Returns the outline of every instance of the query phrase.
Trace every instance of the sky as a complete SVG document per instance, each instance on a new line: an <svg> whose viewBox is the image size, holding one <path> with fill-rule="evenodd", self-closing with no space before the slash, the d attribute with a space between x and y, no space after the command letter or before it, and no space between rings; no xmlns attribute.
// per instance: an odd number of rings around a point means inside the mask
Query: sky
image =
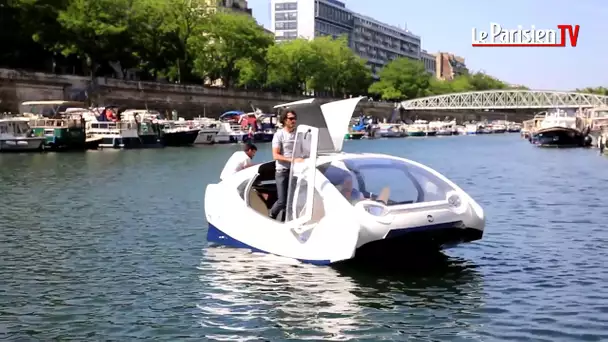
<svg viewBox="0 0 608 342"><path fill-rule="evenodd" d="M345 0L347 8L391 25L404 27L422 38L422 48L432 53L440 51L452 53L464 57L468 68L473 71L481 71L512 84L520 84L536 90L570 90L587 87L608 86L608 0L581 0L577 3L561 0L516 0L502 1L480 0L434 0L430 1L390 0ZM506 48L472 47L472 28L489 31L491 23L498 23L505 28L513 29L520 25L527 28L533 25L538 29L556 29L559 24L581 25L577 47L557 48ZM270 0L248 0L256 21L270 29Z"/></svg>

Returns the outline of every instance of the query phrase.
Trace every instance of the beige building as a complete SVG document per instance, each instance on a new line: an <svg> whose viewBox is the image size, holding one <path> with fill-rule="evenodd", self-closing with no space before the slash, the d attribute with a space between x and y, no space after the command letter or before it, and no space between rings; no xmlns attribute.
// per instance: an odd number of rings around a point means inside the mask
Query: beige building
<svg viewBox="0 0 608 342"><path fill-rule="evenodd" d="M439 52L435 54L436 60L436 75L438 79L445 80L451 80L455 77L463 74L468 72L465 62L465 58L446 52Z"/></svg>

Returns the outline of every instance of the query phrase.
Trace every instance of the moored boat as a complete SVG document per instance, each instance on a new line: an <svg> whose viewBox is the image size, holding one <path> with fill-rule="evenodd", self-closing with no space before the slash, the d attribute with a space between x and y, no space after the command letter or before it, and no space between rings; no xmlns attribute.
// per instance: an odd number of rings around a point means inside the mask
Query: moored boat
<svg viewBox="0 0 608 342"><path fill-rule="evenodd" d="M599 107L591 108L585 111L586 120L586 124L590 129L589 135L593 140L593 145L598 147L599 139L605 132L608 128L608 106L603 106Z"/></svg>
<svg viewBox="0 0 608 342"><path fill-rule="evenodd" d="M240 143L245 141L248 139L249 133L248 131L244 131L240 123L241 116L246 113L240 111L231 111L223 113L219 118L220 124L219 130L215 138L215 143Z"/></svg>
<svg viewBox="0 0 608 342"><path fill-rule="evenodd" d="M540 123L540 127L532 135L531 142L540 147L582 147L590 144L586 134L582 131L584 128L584 122L582 118L576 116L575 113L559 109L547 113L544 118Z"/></svg>
<svg viewBox="0 0 608 342"><path fill-rule="evenodd" d="M195 127L192 123L190 123L183 121L162 120L157 122L161 127L160 141L165 146L170 146L174 147L183 146L193 146L199 135L200 129Z"/></svg>
<svg viewBox="0 0 608 342"><path fill-rule="evenodd" d="M43 151L46 139L45 137L35 136L33 131L29 125L30 118L24 117L8 117L0 117L0 152L26 152Z"/></svg>
<svg viewBox="0 0 608 342"><path fill-rule="evenodd" d="M427 122L423 120L417 120L413 123L407 126L407 132L408 136L415 137L419 137L426 136L426 128Z"/></svg>
<svg viewBox="0 0 608 342"><path fill-rule="evenodd" d="M220 129L221 121L205 117L197 117L192 120L195 127L198 127L199 131L197 138L194 143L195 145L202 144L215 144L215 139Z"/></svg>
<svg viewBox="0 0 608 342"><path fill-rule="evenodd" d="M399 127L399 125L395 124L386 123L383 123L379 124L379 129L377 133L380 137L387 138L397 138L402 137L404 136L401 131Z"/></svg>
<svg viewBox="0 0 608 342"><path fill-rule="evenodd" d="M34 135L46 138L45 145L45 150L61 151L72 150L79 150L83 151L89 148L94 148L94 145L87 144L87 138L85 122L81 114L87 110L84 103L80 102L57 100L59 101L28 101L21 103L21 111L24 116L31 118L29 125L33 129Z"/></svg>
<svg viewBox="0 0 608 342"><path fill-rule="evenodd" d="M507 130L507 126L501 122L499 123L492 123L491 128L492 133L496 133L494 134L501 133L505 133Z"/></svg>
<svg viewBox="0 0 608 342"><path fill-rule="evenodd" d="M87 133L91 133L91 138L101 138L99 148L128 149L162 147L163 145L159 142L160 128L157 124L153 124L150 118L155 117L156 113L145 110L127 110L121 113L115 112L114 108L108 107L103 109L98 118L95 113L87 114L85 117Z"/></svg>

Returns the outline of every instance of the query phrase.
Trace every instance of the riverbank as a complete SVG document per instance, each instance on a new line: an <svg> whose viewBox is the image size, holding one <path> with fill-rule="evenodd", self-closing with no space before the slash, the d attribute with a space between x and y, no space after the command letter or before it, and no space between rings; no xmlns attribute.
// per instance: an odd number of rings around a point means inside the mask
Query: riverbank
<svg viewBox="0 0 608 342"><path fill-rule="evenodd" d="M272 112L275 105L304 99L306 97L269 92L238 90L204 86L151 82L143 82L99 77L92 79L88 77L69 75L61 75L5 69L0 69L0 111L18 112L20 103L25 101L40 100L85 100L87 96L102 104L122 105L131 108L148 108L163 111L177 110L180 116L189 118L205 114L209 117L218 117L221 113L231 110L251 111L253 105L266 112ZM366 114L381 117L389 117L394 107L394 103L362 101L358 108ZM336 99L320 99L328 102Z"/></svg>

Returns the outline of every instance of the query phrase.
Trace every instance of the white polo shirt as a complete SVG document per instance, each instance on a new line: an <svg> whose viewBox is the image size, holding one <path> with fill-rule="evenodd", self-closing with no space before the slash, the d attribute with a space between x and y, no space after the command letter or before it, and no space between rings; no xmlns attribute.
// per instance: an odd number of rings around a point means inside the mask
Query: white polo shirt
<svg viewBox="0 0 608 342"><path fill-rule="evenodd" d="M250 157L243 151L237 151L228 159L222 172L221 171L220 179L223 180L228 177L237 172L251 165L252 165L252 161Z"/></svg>

